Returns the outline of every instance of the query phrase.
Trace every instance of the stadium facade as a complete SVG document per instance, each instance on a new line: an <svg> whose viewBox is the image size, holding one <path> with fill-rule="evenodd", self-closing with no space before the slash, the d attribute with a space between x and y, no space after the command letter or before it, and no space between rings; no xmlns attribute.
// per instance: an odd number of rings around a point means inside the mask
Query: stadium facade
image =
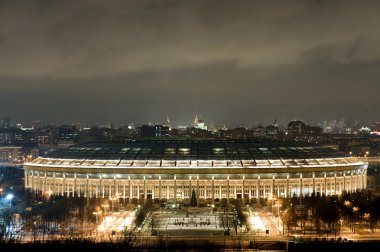
<svg viewBox="0 0 380 252"><path fill-rule="evenodd" d="M125 143L96 143L72 146L66 149L54 151L45 157L40 157L24 165L25 169L25 186L37 192L69 196L90 197L98 197L114 199L123 199L127 201L153 199L166 201L172 203L189 202L194 189L200 203L209 203L218 202L222 199L240 199L251 202L274 196L285 197L305 195L313 192L328 195L336 195L346 191L353 191L366 188L367 163L359 159L352 157L328 147L316 146L305 146L299 143L264 143L241 141L161 141L133 141Z"/></svg>

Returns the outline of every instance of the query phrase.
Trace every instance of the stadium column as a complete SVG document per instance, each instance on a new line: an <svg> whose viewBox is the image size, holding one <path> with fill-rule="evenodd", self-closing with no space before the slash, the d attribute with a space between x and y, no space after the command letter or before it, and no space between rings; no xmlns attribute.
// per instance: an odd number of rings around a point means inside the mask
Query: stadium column
<svg viewBox="0 0 380 252"><path fill-rule="evenodd" d="M74 198L77 193L76 191L77 189L77 175L78 174L74 173L74 178L73 191L72 195Z"/></svg>
<svg viewBox="0 0 380 252"><path fill-rule="evenodd" d="M24 180L25 178L24 182L25 180L24 184L26 188L29 187L29 179L28 172L25 168L24 173Z"/></svg>
<svg viewBox="0 0 380 252"><path fill-rule="evenodd" d="M327 175L325 171L324 174L324 195L327 196Z"/></svg>
<svg viewBox="0 0 380 252"><path fill-rule="evenodd" d="M366 171L364 168L362 171L362 189L365 189L366 187Z"/></svg>
<svg viewBox="0 0 380 252"><path fill-rule="evenodd" d="M123 202L124 206L126 202L126 185L124 180L123 182Z"/></svg>
<svg viewBox="0 0 380 252"><path fill-rule="evenodd" d="M165 189L166 193L165 191L166 195L166 197L169 201L170 197L170 187L168 184L166 187L166 191Z"/></svg>
<svg viewBox="0 0 380 252"><path fill-rule="evenodd" d="M260 206L261 202L260 204L260 175L258 175L257 182L257 186L256 190L257 190L256 194L258 206Z"/></svg>
<svg viewBox="0 0 380 252"><path fill-rule="evenodd" d="M249 193L248 198L249 196L249 201L251 204L252 192L252 186L251 185L247 186L249 187ZM250 184L250 183L249 182L249 184Z"/></svg>
<svg viewBox="0 0 380 252"><path fill-rule="evenodd" d="M87 202L88 204L89 194L90 194L89 189L89 175L87 172L86 177L86 186L84 198L85 197L87 198Z"/></svg>
<svg viewBox="0 0 380 252"><path fill-rule="evenodd" d="M359 188L360 190L359 185L359 173L358 175L359 171L356 171L356 190L355 190L356 192Z"/></svg>
<svg viewBox="0 0 380 252"><path fill-rule="evenodd" d="M31 182L32 192L36 191L35 190L35 188L34 183L35 185L34 180L34 171L31 171Z"/></svg>
<svg viewBox="0 0 380 252"><path fill-rule="evenodd" d="M286 188L285 193L286 195L285 196L286 198L291 196L292 195L289 196L289 174L287 174L286 177Z"/></svg>
<svg viewBox="0 0 380 252"><path fill-rule="evenodd" d="M343 171L343 191L346 191L346 171Z"/></svg>
<svg viewBox="0 0 380 252"><path fill-rule="evenodd" d="M350 191L352 194L353 190L353 173L351 169L350 174L351 179L350 184Z"/></svg>
<svg viewBox="0 0 380 252"><path fill-rule="evenodd" d="M312 187L313 193L314 194L316 194L315 188L316 190L315 185L315 172L313 172L312 175L312 185L313 189Z"/></svg>
<svg viewBox="0 0 380 252"><path fill-rule="evenodd" d="M118 194L118 192L116 180L116 174L114 174L113 179L113 185L112 198L116 198Z"/></svg>
<svg viewBox="0 0 380 252"><path fill-rule="evenodd" d="M222 197L222 187L219 183L219 201L221 201Z"/></svg>
<svg viewBox="0 0 380 252"><path fill-rule="evenodd" d="M176 175L174 175L174 201L177 208L177 188Z"/></svg>
<svg viewBox="0 0 380 252"><path fill-rule="evenodd" d="M234 199L237 199L237 187L235 183L234 186Z"/></svg>
<svg viewBox="0 0 380 252"><path fill-rule="evenodd" d="M35 184L34 188L36 193L38 193L38 182L39 184L38 177L38 171L34 171L34 176L33 174L34 180L34 186Z"/></svg>
<svg viewBox="0 0 380 252"><path fill-rule="evenodd" d="M39 177L40 183L40 192L43 193L44 185L44 177L42 176L43 172L38 173L40 174L40 179Z"/></svg>
<svg viewBox="0 0 380 252"><path fill-rule="evenodd" d="M132 177L128 176L128 189L129 193L128 204L131 204L132 192L131 178Z"/></svg>
<svg viewBox="0 0 380 252"><path fill-rule="evenodd" d="M242 194L241 192L242 198L242 202L244 206L245 204L245 175L243 175L242 180Z"/></svg>
<svg viewBox="0 0 380 252"><path fill-rule="evenodd" d="M199 176L197 176L197 180L196 185L197 189L196 187L196 192L197 204L199 204L199 199L198 201L199 197Z"/></svg>
<svg viewBox="0 0 380 252"><path fill-rule="evenodd" d="M39 189L42 194L43 192L43 185L44 187L43 182L43 177L41 176L42 174L42 172L39 172L39 185L40 183Z"/></svg>
<svg viewBox="0 0 380 252"><path fill-rule="evenodd" d="M329 192L329 194L330 196L334 194L332 193L333 191L333 185L331 177L330 177L329 181L330 180L329 186L330 184L329 189L330 194Z"/></svg>
<svg viewBox="0 0 380 252"><path fill-rule="evenodd" d="M272 174L272 180L271 189L272 199L275 194L275 174Z"/></svg>
<svg viewBox="0 0 380 252"><path fill-rule="evenodd" d="M102 175L100 175L100 188L102 196L103 199L105 196L105 190L103 182Z"/></svg>
<svg viewBox="0 0 380 252"><path fill-rule="evenodd" d="M330 196L332 195L333 189L333 184L330 176L330 181L329 186L330 184L329 188Z"/></svg>
<svg viewBox="0 0 380 252"><path fill-rule="evenodd" d="M301 172L300 174L300 187L299 202L301 206L302 204L303 190L303 176Z"/></svg>
<svg viewBox="0 0 380 252"><path fill-rule="evenodd" d="M52 184L50 179L49 177L49 182L50 182L48 187L47 189L51 194L52 192ZM47 172L46 175L47 177Z"/></svg>
<svg viewBox="0 0 380 252"><path fill-rule="evenodd" d="M143 182L144 188L144 202L146 202L147 197L146 182L146 178L144 175L143 178L144 184Z"/></svg>
<svg viewBox="0 0 380 252"><path fill-rule="evenodd" d="M337 173L335 170L334 175L334 195L337 195Z"/></svg>
<svg viewBox="0 0 380 252"><path fill-rule="evenodd" d="M33 184L33 171L28 171L28 183L31 188L32 193L34 189Z"/></svg>
<svg viewBox="0 0 380 252"><path fill-rule="evenodd" d="M44 172L44 192L47 192L47 172Z"/></svg>
<svg viewBox="0 0 380 252"><path fill-rule="evenodd" d="M140 184L138 181L137 188L137 198L140 199ZM139 202L139 201L138 200L138 202Z"/></svg>
<svg viewBox="0 0 380 252"><path fill-rule="evenodd" d="M42 183L40 177L40 173L41 172L37 171L37 191L39 192L43 191L41 190L42 186Z"/></svg>
<svg viewBox="0 0 380 252"><path fill-rule="evenodd" d="M159 184L159 190L158 195L159 199L159 203L162 203L160 202L161 200L162 194L162 190L161 186L162 188L161 183L161 176L159 176L159 182L158 180Z"/></svg>
<svg viewBox="0 0 380 252"><path fill-rule="evenodd" d="M35 183L34 181L35 186L35 190L37 194L38 192L38 188L39 182L38 178L39 180L39 174L38 176L39 172L37 171L34 172L34 177Z"/></svg>
<svg viewBox="0 0 380 252"><path fill-rule="evenodd" d="M227 200L227 204L229 204L230 191L229 184L229 176L227 176L227 182L226 180L227 186L227 196L226 194Z"/></svg>
<svg viewBox="0 0 380 252"><path fill-rule="evenodd" d="M56 189L56 174L57 173L53 172L53 190L52 188L53 192L54 193L60 194L59 193Z"/></svg>
<svg viewBox="0 0 380 252"><path fill-rule="evenodd" d="M95 196L97 199L100 193L100 185L95 184L94 188L95 186Z"/></svg>
<svg viewBox="0 0 380 252"><path fill-rule="evenodd" d="M212 201L214 204L215 200L215 187L214 180L214 176L212 176Z"/></svg>
<svg viewBox="0 0 380 252"><path fill-rule="evenodd" d="M65 196L66 186L66 177L64 172L63 174L63 181L62 192L62 196Z"/></svg>
<svg viewBox="0 0 380 252"><path fill-rule="evenodd" d="M192 193L192 185L191 181L192 177L190 175L189 177L189 190L188 194L190 199L191 199Z"/></svg>

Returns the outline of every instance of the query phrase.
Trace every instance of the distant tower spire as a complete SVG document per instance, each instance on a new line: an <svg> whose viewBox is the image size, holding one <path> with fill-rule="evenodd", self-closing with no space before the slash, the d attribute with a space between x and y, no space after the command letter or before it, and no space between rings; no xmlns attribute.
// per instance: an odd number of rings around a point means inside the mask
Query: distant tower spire
<svg viewBox="0 0 380 252"><path fill-rule="evenodd" d="M278 126L276 117L274 117L274 126Z"/></svg>
<svg viewBox="0 0 380 252"><path fill-rule="evenodd" d="M198 115L197 114L195 115L194 124L198 124L199 122Z"/></svg>
<svg viewBox="0 0 380 252"><path fill-rule="evenodd" d="M166 120L167 125L171 125L170 120L168 114Z"/></svg>

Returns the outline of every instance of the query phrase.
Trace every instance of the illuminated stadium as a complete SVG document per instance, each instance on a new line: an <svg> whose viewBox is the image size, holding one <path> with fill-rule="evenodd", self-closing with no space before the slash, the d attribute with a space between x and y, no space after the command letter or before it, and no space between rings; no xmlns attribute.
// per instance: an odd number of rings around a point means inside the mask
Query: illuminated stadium
<svg viewBox="0 0 380 252"><path fill-rule="evenodd" d="M25 164L25 186L37 192L70 196L87 197L116 198L131 202L153 199L174 203L185 203L189 201L194 190L200 203L216 203L223 199L241 199L248 204L272 196L285 197L305 195L314 192L327 195L340 194L344 191L355 191L366 187L367 163L328 147L316 146L305 146L299 143L276 142L264 143L241 141L158 141L133 141L125 143L95 143L78 145L56 151Z"/></svg>

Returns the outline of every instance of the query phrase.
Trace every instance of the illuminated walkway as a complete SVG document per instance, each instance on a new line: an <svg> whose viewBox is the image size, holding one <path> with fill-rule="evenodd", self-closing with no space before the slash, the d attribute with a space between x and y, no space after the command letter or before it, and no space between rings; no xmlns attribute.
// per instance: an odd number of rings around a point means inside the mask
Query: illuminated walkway
<svg viewBox="0 0 380 252"><path fill-rule="evenodd" d="M116 232L120 232L124 230L129 229L132 224L133 221L135 216L135 212L133 211L125 211L121 212L116 212L107 214L107 215L99 224L97 228L98 233L100 234L104 234L111 235L113 231Z"/></svg>

